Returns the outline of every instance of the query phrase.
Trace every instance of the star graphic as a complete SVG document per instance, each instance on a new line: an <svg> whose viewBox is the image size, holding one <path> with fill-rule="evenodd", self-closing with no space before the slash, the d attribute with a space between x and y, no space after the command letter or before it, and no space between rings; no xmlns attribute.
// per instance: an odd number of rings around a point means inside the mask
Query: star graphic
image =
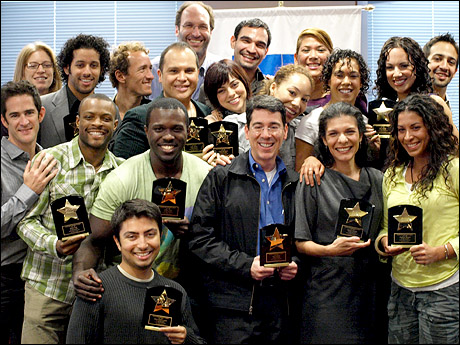
<svg viewBox="0 0 460 345"><path fill-rule="evenodd" d="M405 207L401 215L396 215L392 216L398 221L398 230L405 228L412 229L412 225L410 224L418 217L409 215L406 208Z"/></svg>
<svg viewBox="0 0 460 345"><path fill-rule="evenodd" d="M226 130L222 123L218 131L212 132L213 135L217 138L216 145L220 144L221 143L225 143L229 145L230 145L230 143L228 137L234 132L230 130Z"/></svg>
<svg viewBox="0 0 460 345"><path fill-rule="evenodd" d="M79 220L77 213L76 215L76 212L80 206L78 205L72 205L66 198L66 202L64 207L57 210L64 215L64 222L66 222L72 218Z"/></svg>
<svg viewBox="0 0 460 345"><path fill-rule="evenodd" d="M388 118L388 114L394 109L392 108L387 108L385 105L384 101L382 101L382 103L379 108L374 108L373 110L377 115L377 121L384 120L388 122L389 122Z"/></svg>
<svg viewBox="0 0 460 345"><path fill-rule="evenodd" d="M270 250L272 250L274 248L279 247L280 249L284 249L283 243L284 239L285 238L282 238L279 232L278 228L275 228L275 231L273 235L271 236L266 236L266 238L269 242L270 240Z"/></svg>
<svg viewBox="0 0 460 345"><path fill-rule="evenodd" d="M182 190L174 190L172 186L172 183L171 180L166 188L159 188L159 191L163 194L163 198L161 202L162 204L168 201L170 201L175 204L176 204L176 200L175 196Z"/></svg>
<svg viewBox="0 0 460 345"><path fill-rule="evenodd" d="M346 212L347 210L348 216L347 223L353 222L354 221L360 226L362 226L362 222L361 218L368 214L368 212L362 211L360 208L359 202L357 202L355 206L352 208L345 208Z"/></svg>
<svg viewBox="0 0 460 345"><path fill-rule="evenodd" d="M199 134L200 130L204 128L203 126L196 126L193 120L192 120L190 125L189 128L187 142L191 140L192 139L200 140L200 138Z"/></svg>
<svg viewBox="0 0 460 345"><path fill-rule="evenodd" d="M154 310L154 312L162 310L169 314L169 308L175 301L174 299L170 299L167 295L166 290L164 290L160 296L151 296L154 301L156 304Z"/></svg>

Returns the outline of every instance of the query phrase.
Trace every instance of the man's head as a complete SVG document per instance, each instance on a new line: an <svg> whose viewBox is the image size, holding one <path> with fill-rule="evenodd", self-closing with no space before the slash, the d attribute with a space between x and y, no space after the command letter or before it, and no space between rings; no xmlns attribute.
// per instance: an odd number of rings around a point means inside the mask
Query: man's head
<svg viewBox="0 0 460 345"><path fill-rule="evenodd" d="M197 54L198 58L202 62L206 55L207 49L211 39L211 35L214 28L214 15L211 7L201 2L193 1L187 1L182 4L176 14L175 25L175 33L180 41L188 43Z"/></svg>
<svg viewBox="0 0 460 345"><path fill-rule="evenodd" d="M234 34L231 38L231 46L234 51L234 60L247 71L255 71L266 56L271 40L271 34L267 24L257 18L246 20L239 23L235 29Z"/></svg>
<svg viewBox="0 0 460 345"><path fill-rule="evenodd" d="M246 112L247 122L245 128L246 137L250 143L252 156L257 163L261 165L264 170L268 171L272 170L274 165L282 143L287 137L287 128L285 108L282 102L278 99L272 96L264 95L258 95L249 100L247 105Z"/></svg>
<svg viewBox="0 0 460 345"><path fill-rule="evenodd" d="M82 100L79 106L78 113L76 120L76 125L79 132L79 140L80 148L89 148L93 150L106 150L109 142L118 123L116 119L116 106L110 98L103 94L92 94Z"/></svg>
<svg viewBox="0 0 460 345"><path fill-rule="evenodd" d="M130 274L134 276L142 276L142 273L150 271L152 264L159 253L162 222L162 218L158 206L150 201L138 199L123 202L115 211L111 220L111 225L114 240L121 253L122 257L121 267Z"/></svg>
<svg viewBox="0 0 460 345"><path fill-rule="evenodd" d="M32 145L35 146L39 129L39 125L43 120L46 108L42 107L40 96L36 87L26 80L17 82L9 82L4 85L1 90L1 120L4 126L8 129L9 136L8 140L24 151Z"/></svg>
<svg viewBox="0 0 460 345"><path fill-rule="evenodd" d="M459 64L458 57L459 47L453 36L448 33L431 38L422 49L429 63L430 75L432 78L435 89L439 89L446 88L456 74Z"/></svg>
<svg viewBox="0 0 460 345"><path fill-rule="evenodd" d="M108 49L109 45L103 38L91 35L80 34L68 40L63 47L57 58L59 67L63 81L67 84L76 97L80 100L92 93L97 84L104 81L106 72L108 71L110 59L110 53Z"/></svg>
<svg viewBox="0 0 460 345"><path fill-rule="evenodd" d="M175 98L184 103L190 102L192 96L196 89L198 81L199 67L198 57L195 52L187 43L181 42L175 42L167 47L161 54L160 59L158 72L159 80L163 88L163 93L165 97Z"/></svg>
<svg viewBox="0 0 460 345"><path fill-rule="evenodd" d="M141 42L126 42L120 44L112 53L111 55L109 71L109 77L113 87L119 90L120 87L124 88L129 93L139 96L148 96L152 93L151 84L154 77L152 73L152 65L149 56L148 57L149 51Z"/></svg>
<svg viewBox="0 0 460 345"><path fill-rule="evenodd" d="M145 129L151 151L150 155L155 162L166 164L173 164L181 159L182 155L182 151L186 142L188 125L188 114L184 105L176 99L172 98L158 98L150 103L147 110L147 115Z"/></svg>

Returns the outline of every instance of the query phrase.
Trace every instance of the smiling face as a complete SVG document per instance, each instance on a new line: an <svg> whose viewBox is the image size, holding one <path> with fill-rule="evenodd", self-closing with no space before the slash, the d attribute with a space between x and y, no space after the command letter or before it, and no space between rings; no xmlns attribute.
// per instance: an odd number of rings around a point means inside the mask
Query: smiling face
<svg viewBox="0 0 460 345"><path fill-rule="evenodd" d="M229 81L220 86L217 91L217 98L220 104L223 108L235 113L239 114L244 112L246 108L247 93L243 83L238 79L230 74L229 73L228 80Z"/></svg>
<svg viewBox="0 0 460 345"><path fill-rule="evenodd" d="M331 99L331 103L344 102L354 105L362 86L361 82L359 66L358 62L354 59L343 59L345 60L340 60L336 63L332 72L330 80L328 84L330 88Z"/></svg>
<svg viewBox="0 0 460 345"><path fill-rule="evenodd" d="M433 45L430 50L430 54L428 58L429 62L430 75L433 79L433 83L435 87L440 88L446 88L456 74L457 68L458 55L456 50L452 44L448 42L440 41Z"/></svg>
<svg viewBox="0 0 460 345"><path fill-rule="evenodd" d="M416 79L415 67L411 63L407 54L402 48L394 48L389 51L386 62L386 72L387 80L390 86L396 91L399 100L406 98L409 94L412 86Z"/></svg>
<svg viewBox="0 0 460 345"><path fill-rule="evenodd" d="M127 72L128 72L124 79L126 84L126 88L132 93L137 96L148 96L152 93L151 86L152 80L154 79L154 75L152 73L152 65L148 56L145 52L141 51L130 51L128 58L129 66Z"/></svg>
<svg viewBox="0 0 460 345"><path fill-rule="evenodd" d="M209 13L201 5L195 4L186 8L182 13L180 22L180 27L176 27L176 34L180 41L188 43L197 54L200 60L204 58L211 38L210 19Z"/></svg>
<svg viewBox="0 0 460 345"><path fill-rule="evenodd" d="M325 137L322 138L324 144L328 149L332 156L335 162L334 165L346 163L347 164L352 161L354 162L355 156L359 148L360 143L362 139L362 135L360 135L356 118L348 115L340 115L339 117L335 117L328 120L326 126Z"/></svg>
<svg viewBox="0 0 460 345"><path fill-rule="evenodd" d="M300 45L299 50L294 57L296 63L307 68L312 76L316 80L320 78L322 74L323 67L327 59L331 53L326 47L313 36L306 36L302 41Z"/></svg>
<svg viewBox="0 0 460 345"><path fill-rule="evenodd" d="M263 60L268 52L268 35L265 29L263 28L243 27L239 33L239 38L231 37L231 46L234 51L234 61L246 70L249 71L255 71Z"/></svg>
<svg viewBox="0 0 460 345"><path fill-rule="evenodd" d="M284 104L286 111L286 121L289 122L305 111L309 99L312 91L312 86L307 76L298 73L294 73L278 85L275 83L271 83L271 95L279 99Z"/></svg>
<svg viewBox="0 0 460 345"><path fill-rule="evenodd" d="M79 142L80 148L89 148L97 150L106 150L109 142L117 125L115 105L111 101L100 99L93 98L89 99L85 99L83 104L80 105L79 114L76 119L76 124L79 130Z"/></svg>
<svg viewBox="0 0 460 345"><path fill-rule="evenodd" d="M3 124L8 130L8 140L16 146L24 151L27 151L31 145L35 146L36 141L39 129L39 124L42 121L45 114L45 108L42 106L40 113L38 112L31 95L26 94L9 97L5 102L6 110L5 117L1 115L1 120Z"/></svg>
<svg viewBox="0 0 460 345"><path fill-rule="evenodd" d="M114 236L115 242L122 255L122 261L120 265L126 272L135 277L143 279L146 273L151 271L152 265L160 250L160 231L159 226L155 220L142 216L129 218L121 224L119 236L119 240Z"/></svg>
<svg viewBox="0 0 460 345"><path fill-rule="evenodd" d="M73 58L70 66L64 67L64 71L68 76L68 85L74 95L80 100L92 93L93 93L95 87L97 86L101 71L100 60L100 54L94 49L89 49L81 48L73 51Z"/></svg>
<svg viewBox="0 0 460 345"><path fill-rule="evenodd" d="M183 49L173 48L166 53L164 57L164 64L162 70L158 69L159 80L163 87L164 96L174 98L184 103L190 102L192 96L196 89L198 81L198 68L195 55L189 48Z"/></svg>
<svg viewBox="0 0 460 345"><path fill-rule="evenodd" d="M250 143L252 157L261 166L264 171L272 171L276 163L276 157L283 142L287 136L287 124L283 126L281 113L277 112L273 113L265 109L254 109L250 124L245 126L246 139L248 139Z"/></svg>
<svg viewBox="0 0 460 345"><path fill-rule="evenodd" d="M421 116L419 116L415 111L403 111L398 116L398 140L409 155L415 159L420 158L425 158L429 156L429 153L427 149L429 146L430 138L426 127Z"/></svg>
<svg viewBox="0 0 460 345"><path fill-rule="evenodd" d="M182 151L186 141L187 135L187 120L183 110L178 108L179 109L153 109L149 116L150 116L150 121L148 126L145 130L147 135L151 152L151 159L166 164L173 164L179 162L182 156Z"/></svg>
<svg viewBox="0 0 460 345"><path fill-rule="evenodd" d="M48 93L51 85L54 79L53 75L54 71L54 65L51 58L46 52L42 50L38 50L30 55L29 59L26 61L26 65L24 68L24 79L35 85L41 96ZM37 64L35 63L41 64L35 69L28 67L28 64Z"/></svg>

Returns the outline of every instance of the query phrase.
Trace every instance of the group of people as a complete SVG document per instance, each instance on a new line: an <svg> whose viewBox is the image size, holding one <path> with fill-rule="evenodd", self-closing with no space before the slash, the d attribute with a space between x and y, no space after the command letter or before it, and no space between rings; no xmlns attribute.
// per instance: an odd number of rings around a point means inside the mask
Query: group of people
<svg viewBox="0 0 460 345"><path fill-rule="evenodd" d="M58 56L42 41L25 46L18 56L14 79L1 87L2 150L1 154L2 216L1 293L2 339L10 343L353 343L459 343L458 273L459 253L459 185L458 130L453 122L446 91L458 68L458 45L450 34L437 35L422 48L410 37L390 37L383 46L378 62L376 86L378 102L392 101L394 106L386 112L391 138L383 140L370 122L371 114L365 94L369 87L370 72L363 57L354 50L335 48L328 33L319 28L304 29L298 37L294 64L282 66L273 77L264 76L259 67L269 49L271 37L269 26L258 18L241 21L230 40L235 55L232 61L206 51L214 28L213 8L198 1L184 2L176 13L176 42L165 48L161 55L150 61L148 49L140 42L123 42L111 52L104 38L81 34L67 40ZM237 123L239 154L225 156L208 144L198 156L184 151L192 118ZM153 331L143 327L143 314L147 290L160 286L173 288L181 294L179 323ZM413 205L423 209L423 242L410 248L388 244L388 209L398 205ZM51 203L70 195L82 196L88 213L91 234L58 239ZM292 241L292 259L280 268L261 265L260 229L271 224L283 224ZM181 219L166 219L152 201L153 181L167 177L186 181L185 216ZM336 231L342 200L356 199L373 206L367 236L337 236ZM93 90L108 74L116 93L112 99Z"/></svg>

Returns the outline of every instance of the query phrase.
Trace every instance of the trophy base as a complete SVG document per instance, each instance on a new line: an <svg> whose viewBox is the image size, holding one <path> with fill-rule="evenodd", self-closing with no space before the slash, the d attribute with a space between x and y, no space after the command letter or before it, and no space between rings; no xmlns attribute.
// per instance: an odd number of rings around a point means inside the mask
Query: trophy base
<svg viewBox="0 0 460 345"><path fill-rule="evenodd" d="M145 328L146 330L159 331L160 331L162 327L150 326L146 325Z"/></svg>
<svg viewBox="0 0 460 345"><path fill-rule="evenodd" d="M397 247L406 248L410 248L415 245L418 245L416 244L392 244L388 246L393 247Z"/></svg>
<svg viewBox="0 0 460 345"><path fill-rule="evenodd" d="M289 263L285 262L286 263L277 263L265 264L262 266L270 268L283 267L289 266Z"/></svg>
<svg viewBox="0 0 460 345"><path fill-rule="evenodd" d="M78 234L70 236L64 237L60 240L63 242L64 242L73 238L77 237L81 235L84 235L85 237L89 236L89 233L85 233L81 234Z"/></svg>

